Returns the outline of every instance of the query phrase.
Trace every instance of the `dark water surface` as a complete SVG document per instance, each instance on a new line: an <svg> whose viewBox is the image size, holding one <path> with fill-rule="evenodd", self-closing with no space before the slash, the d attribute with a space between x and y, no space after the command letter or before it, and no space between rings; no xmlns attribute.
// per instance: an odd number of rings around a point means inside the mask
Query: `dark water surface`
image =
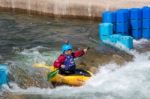
<svg viewBox="0 0 150 99"><path fill-rule="evenodd" d="M5 58L10 58L10 57L13 53L13 49L17 48L16 47L20 49L32 48L37 46L41 46L48 47L56 49L56 48L60 47L60 43L61 45L65 38L66 39L71 40L69 41L75 45L87 45L89 41L88 37L97 38L98 34L97 33L98 31L97 26L98 22L90 21L86 20L68 19L60 19L50 18L42 16L36 16L20 14L9 12L0 12L0 55Z"/></svg>

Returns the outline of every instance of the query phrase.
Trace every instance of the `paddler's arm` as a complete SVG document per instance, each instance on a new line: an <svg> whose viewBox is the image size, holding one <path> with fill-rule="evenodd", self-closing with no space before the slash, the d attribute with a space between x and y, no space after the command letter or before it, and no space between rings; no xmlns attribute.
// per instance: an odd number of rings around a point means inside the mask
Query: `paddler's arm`
<svg viewBox="0 0 150 99"><path fill-rule="evenodd" d="M74 58L83 56L83 55L87 53L87 50L90 48L84 48L86 49L79 50L72 53L72 54L74 57Z"/></svg>
<svg viewBox="0 0 150 99"><path fill-rule="evenodd" d="M56 61L55 61L53 65L54 65L55 68L60 68L61 66L64 62L66 58L64 55L60 55Z"/></svg>

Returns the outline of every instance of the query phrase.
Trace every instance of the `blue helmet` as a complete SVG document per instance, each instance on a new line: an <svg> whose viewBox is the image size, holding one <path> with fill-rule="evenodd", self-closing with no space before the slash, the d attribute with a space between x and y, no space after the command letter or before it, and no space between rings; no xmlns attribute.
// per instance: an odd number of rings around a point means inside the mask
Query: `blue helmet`
<svg viewBox="0 0 150 99"><path fill-rule="evenodd" d="M72 50L72 45L70 44L64 44L62 47L62 51L64 54L64 51Z"/></svg>

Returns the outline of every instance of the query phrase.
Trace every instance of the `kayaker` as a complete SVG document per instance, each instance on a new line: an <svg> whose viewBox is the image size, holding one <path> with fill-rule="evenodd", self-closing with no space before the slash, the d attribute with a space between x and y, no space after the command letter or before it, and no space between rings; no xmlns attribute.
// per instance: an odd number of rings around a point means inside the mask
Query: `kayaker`
<svg viewBox="0 0 150 99"><path fill-rule="evenodd" d="M59 73L65 75L74 74L76 69L76 65L74 59L75 58L83 56L86 52L87 53L88 48L82 49L83 50L78 50L74 52L72 50L73 48L71 44L70 45L68 41L67 43L65 43L62 47L62 53L57 59L56 61L55 59L54 66L55 68L59 68Z"/></svg>

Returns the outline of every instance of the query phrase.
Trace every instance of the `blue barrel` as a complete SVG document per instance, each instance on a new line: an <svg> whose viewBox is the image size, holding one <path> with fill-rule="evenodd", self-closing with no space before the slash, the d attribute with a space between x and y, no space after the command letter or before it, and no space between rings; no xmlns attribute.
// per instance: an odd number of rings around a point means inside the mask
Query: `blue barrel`
<svg viewBox="0 0 150 99"><path fill-rule="evenodd" d="M122 36L120 40L120 43L124 46L129 49L132 49L133 47L133 38L130 36Z"/></svg>
<svg viewBox="0 0 150 99"><path fill-rule="evenodd" d="M132 36L132 30L133 29L129 28L129 34L127 35Z"/></svg>
<svg viewBox="0 0 150 99"><path fill-rule="evenodd" d="M123 36L119 34L114 34L110 36L110 41L112 44L116 44L119 40L120 42L120 38Z"/></svg>
<svg viewBox="0 0 150 99"><path fill-rule="evenodd" d="M134 39L141 39L142 37L142 30L140 29L136 29L138 30L132 30L132 35Z"/></svg>
<svg viewBox="0 0 150 99"><path fill-rule="evenodd" d="M6 65L0 64L0 86L4 85L2 84L7 84L8 80L8 69Z"/></svg>
<svg viewBox="0 0 150 99"><path fill-rule="evenodd" d="M115 35L116 31L116 23L113 23L113 32Z"/></svg>
<svg viewBox="0 0 150 99"><path fill-rule="evenodd" d="M119 9L121 10L117 10L116 15L116 21L117 23L122 22L128 22L129 20L129 10L127 9Z"/></svg>
<svg viewBox="0 0 150 99"><path fill-rule="evenodd" d="M108 36L100 35L100 37L101 41L105 42L109 42L110 40L110 36Z"/></svg>
<svg viewBox="0 0 150 99"><path fill-rule="evenodd" d="M99 34L102 35L106 36L114 34L113 33L113 24L111 23L102 23L100 24L99 25Z"/></svg>
<svg viewBox="0 0 150 99"><path fill-rule="evenodd" d="M150 39L150 29L143 29L143 33L142 34L143 38L148 39Z"/></svg>
<svg viewBox="0 0 150 99"><path fill-rule="evenodd" d="M114 12L109 11L105 11L104 13L103 11L102 17L102 21L105 23L112 23L116 22L116 13Z"/></svg>
<svg viewBox="0 0 150 99"><path fill-rule="evenodd" d="M128 26L129 28L129 23L127 22L125 23L117 23L116 26L116 32L117 34L128 35L129 31L127 30L129 30Z"/></svg>
<svg viewBox="0 0 150 99"><path fill-rule="evenodd" d="M143 7L142 11L142 15L143 19L150 19L150 7Z"/></svg>
<svg viewBox="0 0 150 99"><path fill-rule="evenodd" d="M147 29L150 28L150 19L143 19L142 29L143 27L143 29Z"/></svg>
<svg viewBox="0 0 150 99"><path fill-rule="evenodd" d="M133 8L131 9L130 10L130 20L141 20L142 18L142 10L139 8Z"/></svg>
<svg viewBox="0 0 150 99"><path fill-rule="evenodd" d="M130 23L130 28L133 29L141 29L142 27L142 20L131 20Z"/></svg>

